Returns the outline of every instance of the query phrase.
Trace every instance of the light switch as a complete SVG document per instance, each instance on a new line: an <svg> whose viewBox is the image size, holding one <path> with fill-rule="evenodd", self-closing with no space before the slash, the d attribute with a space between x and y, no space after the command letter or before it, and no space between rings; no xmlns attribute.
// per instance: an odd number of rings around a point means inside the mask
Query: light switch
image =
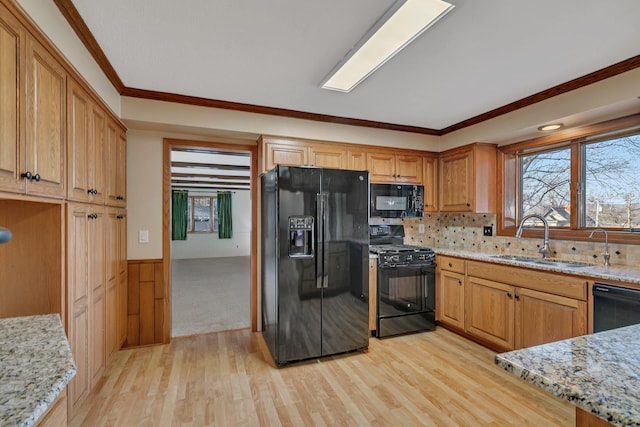
<svg viewBox="0 0 640 427"><path fill-rule="evenodd" d="M418 231L420 234L424 234L425 232L425 225L421 223L421 224L418 225Z"/></svg>
<svg viewBox="0 0 640 427"><path fill-rule="evenodd" d="M139 243L149 243L149 231L147 230L139 230Z"/></svg>

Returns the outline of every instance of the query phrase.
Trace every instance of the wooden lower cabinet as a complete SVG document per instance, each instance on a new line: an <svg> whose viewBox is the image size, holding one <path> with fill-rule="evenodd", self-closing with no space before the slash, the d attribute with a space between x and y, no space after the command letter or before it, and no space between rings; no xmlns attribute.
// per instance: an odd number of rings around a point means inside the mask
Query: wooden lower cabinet
<svg viewBox="0 0 640 427"><path fill-rule="evenodd" d="M369 331L376 331L377 301L377 258L369 258Z"/></svg>
<svg viewBox="0 0 640 427"><path fill-rule="evenodd" d="M438 256L438 268L436 318L440 323L478 340L498 351L508 351L579 336L588 333L586 280L565 275L475 261L466 261L461 258Z"/></svg>
<svg viewBox="0 0 640 427"><path fill-rule="evenodd" d="M442 322L459 329L464 329L465 290L465 279L464 274L457 273L449 271L440 271L438 275L438 283L436 295L436 320Z"/></svg>
<svg viewBox="0 0 640 427"><path fill-rule="evenodd" d="M468 277L466 289L466 316L465 331L498 349L506 351L533 346L587 334L587 302L561 296L474 277Z"/></svg>
<svg viewBox="0 0 640 427"><path fill-rule="evenodd" d="M587 302L528 289L517 289L516 316L516 326L515 330L516 348L523 348L583 335L587 333Z"/></svg>
<svg viewBox="0 0 640 427"><path fill-rule="evenodd" d="M126 321L124 305L126 301L126 292L120 283L122 266L122 248L123 224L118 217L120 209L81 203L69 203L67 208L68 246L67 251L68 259L73 261L68 264L68 318L67 322L69 343L77 366L77 373L68 385L68 408L69 418L73 417L91 390L100 380L108 362L113 354L122 344L122 327Z"/></svg>
<svg viewBox="0 0 640 427"><path fill-rule="evenodd" d="M515 306L513 297L515 290L513 286L473 277L469 277L466 284L466 315L465 328L466 332L483 340L501 349L510 350L514 349L515 341L514 332Z"/></svg>

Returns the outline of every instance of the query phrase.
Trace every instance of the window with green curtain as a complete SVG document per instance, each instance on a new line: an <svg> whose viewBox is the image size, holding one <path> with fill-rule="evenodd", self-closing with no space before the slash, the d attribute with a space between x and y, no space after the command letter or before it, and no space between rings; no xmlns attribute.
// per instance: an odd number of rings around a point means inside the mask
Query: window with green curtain
<svg viewBox="0 0 640 427"><path fill-rule="evenodd" d="M232 238L232 192L224 191L226 192L218 192L217 200L218 218L218 237L221 239L228 239Z"/></svg>
<svg viewBox="0 0 640 427"><path fill-rule="evenodd" d="M172 240L187 240L188 215L188 204L189 202L187 190L172 190Z"/></svg>

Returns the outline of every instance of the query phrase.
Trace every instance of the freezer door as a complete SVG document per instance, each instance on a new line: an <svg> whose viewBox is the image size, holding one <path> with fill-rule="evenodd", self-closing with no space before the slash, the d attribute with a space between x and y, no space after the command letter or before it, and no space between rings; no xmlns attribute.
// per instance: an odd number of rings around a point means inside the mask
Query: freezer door
<svg viewBox="0 0 640 427"><path fill-rule="evenodd" d="M321 170L316 168L285 167L278 166L278 242L279 246L278 267L278 347L276 363L281 364L321 356L321 306L322 289L317 289L316 278L317 250L309 250L301 257L299 252L291 251L291 240L292 226L302 229L315 228L315 222L308 219L316 216L316 197L320 190L320 182Z"/></svg>
<svg viewBox="0 0 640 427"><path fill-rule="evenodd" d="M367 172L324 169L322 173L321 191L322 195L324 217L320 221L323 225L323 262L319 263L322 267L322 355L328 355L366 348L368 344L369 333L368 322L368 298L364 298L368 291L368 243L369 239L368 218L369 177Z"/></svg>

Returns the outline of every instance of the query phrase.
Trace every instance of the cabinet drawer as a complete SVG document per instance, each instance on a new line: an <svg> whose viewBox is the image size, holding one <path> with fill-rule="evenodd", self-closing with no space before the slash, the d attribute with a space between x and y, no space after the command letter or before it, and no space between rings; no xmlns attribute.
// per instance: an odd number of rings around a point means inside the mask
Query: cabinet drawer
<svg viewBox="0 0 640 427"><path fill-rule="evenodd" d="M492 263L469 261L467 264L467 272L468 276L478 277L517 286L548 293L586 301L587 297L587 280L575 277L568 276L558 273L551 273L533 270L525 268L500 265Z"/></svg>
<svg viewBox="0 0 640 427"><path fill-rule="evenodd" d="M465 260L463 259L448 256L438 255L437 260L437 264L440 269L454 272L462 274L466 273L465 272Z"/></svg>

